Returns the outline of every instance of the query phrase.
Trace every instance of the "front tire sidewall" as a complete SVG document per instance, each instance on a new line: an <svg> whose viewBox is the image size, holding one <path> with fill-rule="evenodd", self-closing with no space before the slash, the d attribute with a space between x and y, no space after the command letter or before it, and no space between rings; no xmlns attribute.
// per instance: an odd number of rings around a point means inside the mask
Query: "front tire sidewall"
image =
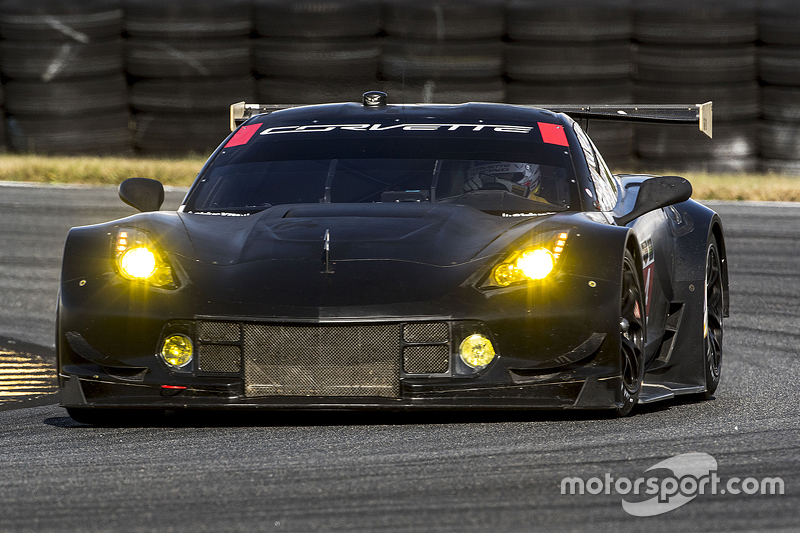
<svg viewBox="0 0 800 533"><path fill-rule="evenodd" d="M705 399L712 399L720 381L722 360L724 286L722 282L722 271L718 245L716 238L712 237L706 248L704 310L703 316L704 322L703 351L706 391L703 395ZM708 327L708 333L704 332Z"/></svg>
<svg viewBox="0 0 800 533"><path fill-rule="evenodd" d="M620 382L616 412L617 416L627 416L632 412L637 402L642 389L644 373L644 355L646 320L641 278L635 264L633 255L626 250L623 262L620 298L620 322L625 318L630 324L627 334L620 329ZM635 362L635 370L631 371L630 364L626 361L632 358ZM632 310L631 305L638 306L638 312Z"/></svg>

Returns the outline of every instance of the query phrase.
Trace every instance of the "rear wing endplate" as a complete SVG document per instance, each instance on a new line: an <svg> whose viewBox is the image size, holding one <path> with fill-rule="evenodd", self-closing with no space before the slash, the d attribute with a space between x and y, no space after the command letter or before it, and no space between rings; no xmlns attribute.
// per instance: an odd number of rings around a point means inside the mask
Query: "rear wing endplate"
<svg viewBox="0 0 800 533"><path fill-rule="evenodd" d="M308 104L250 104L243 102L234 103L230 107L230 123L231 131L233 131L240 125L250 118L259 114L267 114L279 110L300 107Z"/></svg>
<svg viewBox="0 0 800 533"><path fill-rule="evenodd" d="M545 109L559 113L563 113L575 119L589 120L590 119L670 124L697 124L700 130L709 137L713 137L713 114L712 101L703 104L653 105L526 105L522 107ZM230 106L230 126L232 131L251 117L260 114L265 114L284 109L299 107L306 104L248 104L244 102L238 102Z"/></svg>

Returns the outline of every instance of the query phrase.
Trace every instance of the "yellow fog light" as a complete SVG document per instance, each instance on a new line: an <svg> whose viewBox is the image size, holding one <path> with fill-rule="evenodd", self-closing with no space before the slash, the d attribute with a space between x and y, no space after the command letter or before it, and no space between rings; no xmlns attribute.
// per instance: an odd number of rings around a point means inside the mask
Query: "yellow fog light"
<svg viewBox="0 0 800 533"><path fill-rule="evenodd" d="M555 264L553 255L549 250L542 248L524 251L517 261L516 267L522 271L523 275L528 278L534 280L544 279L552 270Z"/></svg>
<svg viewBox="0 0 800 533"><path fill-rule="evenodd" d="M165 339L160 354L163 360L169 365L175 368L181 368L190 363L193 357L193 345L191 339L185 335L179 334L173 334Z"/></svg>
<svg viewBox="0 0 800 533"><path fill-rule="evenodd" d="M154 253L145 247L137 247L129 249L123 253L119 260L119 264L120 268L125 275L131 278L138 279L147 279L155 273L156 269L156 258Z"/></svg>
<svg viewBox="0 0 800 533"><path fill-rule="evenodd" d="M473 368L480 368L489 364L495 356L494 348L490 340L482 334L473 334L463 340L460 346L460 357L465 364Z"/></svg>

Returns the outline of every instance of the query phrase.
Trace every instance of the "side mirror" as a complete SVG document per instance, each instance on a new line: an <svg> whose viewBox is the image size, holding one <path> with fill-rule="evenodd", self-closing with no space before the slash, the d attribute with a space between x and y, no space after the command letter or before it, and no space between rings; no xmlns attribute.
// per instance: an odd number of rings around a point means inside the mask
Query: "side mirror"
<svg viewBox="0 0 800 533"><path fill-rule="evenodd" d="M118 190L120 199L127 204L142 212L158 211L163 203L165 197L163 185L159 181L146 178L130 178L123 181L119 186Z"/></svg>
<svg viewBox="0 0 800 533"><path fill-rule="evenodd" d="M633 220L651 211L688 200L692 193L692 187L687 179L677 176L666 176L647 179L641 183L633 209L628 214L615 218L617 225L624 226Z"/></svg>

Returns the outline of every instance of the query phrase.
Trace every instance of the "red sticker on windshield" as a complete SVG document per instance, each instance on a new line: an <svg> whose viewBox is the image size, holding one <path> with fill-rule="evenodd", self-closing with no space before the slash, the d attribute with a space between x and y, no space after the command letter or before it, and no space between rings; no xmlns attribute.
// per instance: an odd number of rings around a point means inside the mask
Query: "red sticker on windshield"
<svg viewBox="0 0 800 533"><path fill-rule="evenodd" d="M562 125L538 122L538 125L542 136L543 142L561 146L569 146L569 144Z"/></svg>
<svg viewBox="0 0 800 533"><path fill-rule="evenodd" d="M247 143L262 125L263 124L254 124L252 125L242 126L225 146L225 148L243 145Z"/></svg>

